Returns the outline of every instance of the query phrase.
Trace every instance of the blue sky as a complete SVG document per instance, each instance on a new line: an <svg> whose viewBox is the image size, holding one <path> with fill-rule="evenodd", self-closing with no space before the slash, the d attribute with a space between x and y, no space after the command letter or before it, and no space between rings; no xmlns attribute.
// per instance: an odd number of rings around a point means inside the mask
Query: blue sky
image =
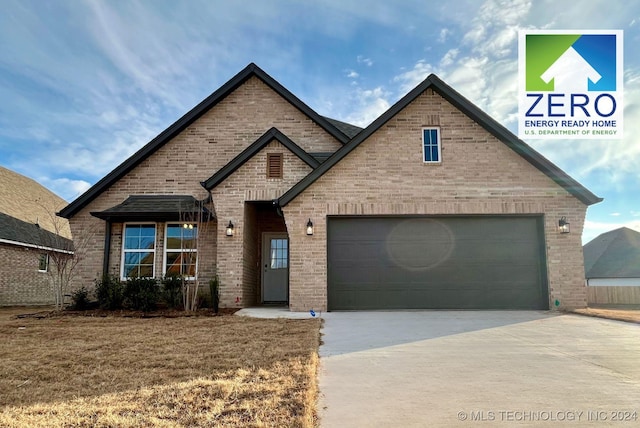
<svg viewBox="0 0 640 428"><path fill-rule="evenodd" d="M0 21L0 164L39 181L69 201L80 194L247 65L253 61L319 113L365 127L432 71L508 128L517 133L517 31L523 29L623 29L625 41L625 138L621 140L532 140L528 143L606 201L589 208L583 242L605 231L625 226L640 230L640 116L640 3L618 0L569 2L547 1L453 0L442 2L420 0L384 1L342 0L314 1L160 1L50 1L3 0Z"/></svg>

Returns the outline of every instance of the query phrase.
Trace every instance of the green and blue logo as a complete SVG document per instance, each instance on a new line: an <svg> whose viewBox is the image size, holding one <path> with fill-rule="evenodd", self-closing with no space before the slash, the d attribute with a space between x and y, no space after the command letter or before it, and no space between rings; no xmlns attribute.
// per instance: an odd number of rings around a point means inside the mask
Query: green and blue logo
<svg viewBox="0 0 640 428"><path fill-rule="evenodd" d="M590 31L560 30L551 31L525 30L519 33L519 135L523 138L563 139L572 138L622 138L623 105L622 100L622 35L622 30L605 31L601 30Z"/></svg>

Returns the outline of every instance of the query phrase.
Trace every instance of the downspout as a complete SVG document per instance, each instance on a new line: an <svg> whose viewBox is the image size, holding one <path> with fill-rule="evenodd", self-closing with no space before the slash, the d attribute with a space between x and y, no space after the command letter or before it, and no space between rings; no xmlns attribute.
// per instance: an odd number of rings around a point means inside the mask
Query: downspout
<svg viewBox="0 0 640 428"><path fill-rule="evenodd" d="M104 244L103 267L103 277L106 277L108 274L108 270L110 258L111 233L111 223L108 219L105 224L105 239Z"/></svg>

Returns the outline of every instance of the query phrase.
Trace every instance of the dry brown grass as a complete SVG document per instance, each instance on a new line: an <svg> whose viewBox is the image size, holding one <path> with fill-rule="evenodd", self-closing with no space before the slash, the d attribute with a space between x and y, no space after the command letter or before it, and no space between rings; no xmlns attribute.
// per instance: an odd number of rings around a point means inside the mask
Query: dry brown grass
<svg viewBox="0 0 640 428"><path fill-rule="evenodd" d="M227 426L293 426L308 427L317 425L315 406L317 395L316 371L320 321L316 320L261 320L235 316L138 319L115 317L94 318L90 317L15 318L16 313L25 310L0 309L0 426L13 427L120 426L124 427Z"/></svg>
<svg viewBox="0 0 640 428"><path fill-rule="evenodd" d="M609 319L638 323L640 324L640 310L626 309L617 309L595 308L587 308L583 309L578 309L573 311L578 314Z"/></svg>

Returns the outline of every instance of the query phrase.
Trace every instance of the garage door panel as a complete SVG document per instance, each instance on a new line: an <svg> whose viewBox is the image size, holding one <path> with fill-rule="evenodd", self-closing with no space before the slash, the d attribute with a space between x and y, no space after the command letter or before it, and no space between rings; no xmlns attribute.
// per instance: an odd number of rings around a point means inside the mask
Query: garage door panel
<svg viewBox="0 0 640 428"><path fill-rule="evenodd" d="M445 218L375 217L329 218L328 255L328 297L329 309L352 309L457 308L466 309L489 308L545 309L548 305L541 220L534 217L449 217Z"/></svg>

